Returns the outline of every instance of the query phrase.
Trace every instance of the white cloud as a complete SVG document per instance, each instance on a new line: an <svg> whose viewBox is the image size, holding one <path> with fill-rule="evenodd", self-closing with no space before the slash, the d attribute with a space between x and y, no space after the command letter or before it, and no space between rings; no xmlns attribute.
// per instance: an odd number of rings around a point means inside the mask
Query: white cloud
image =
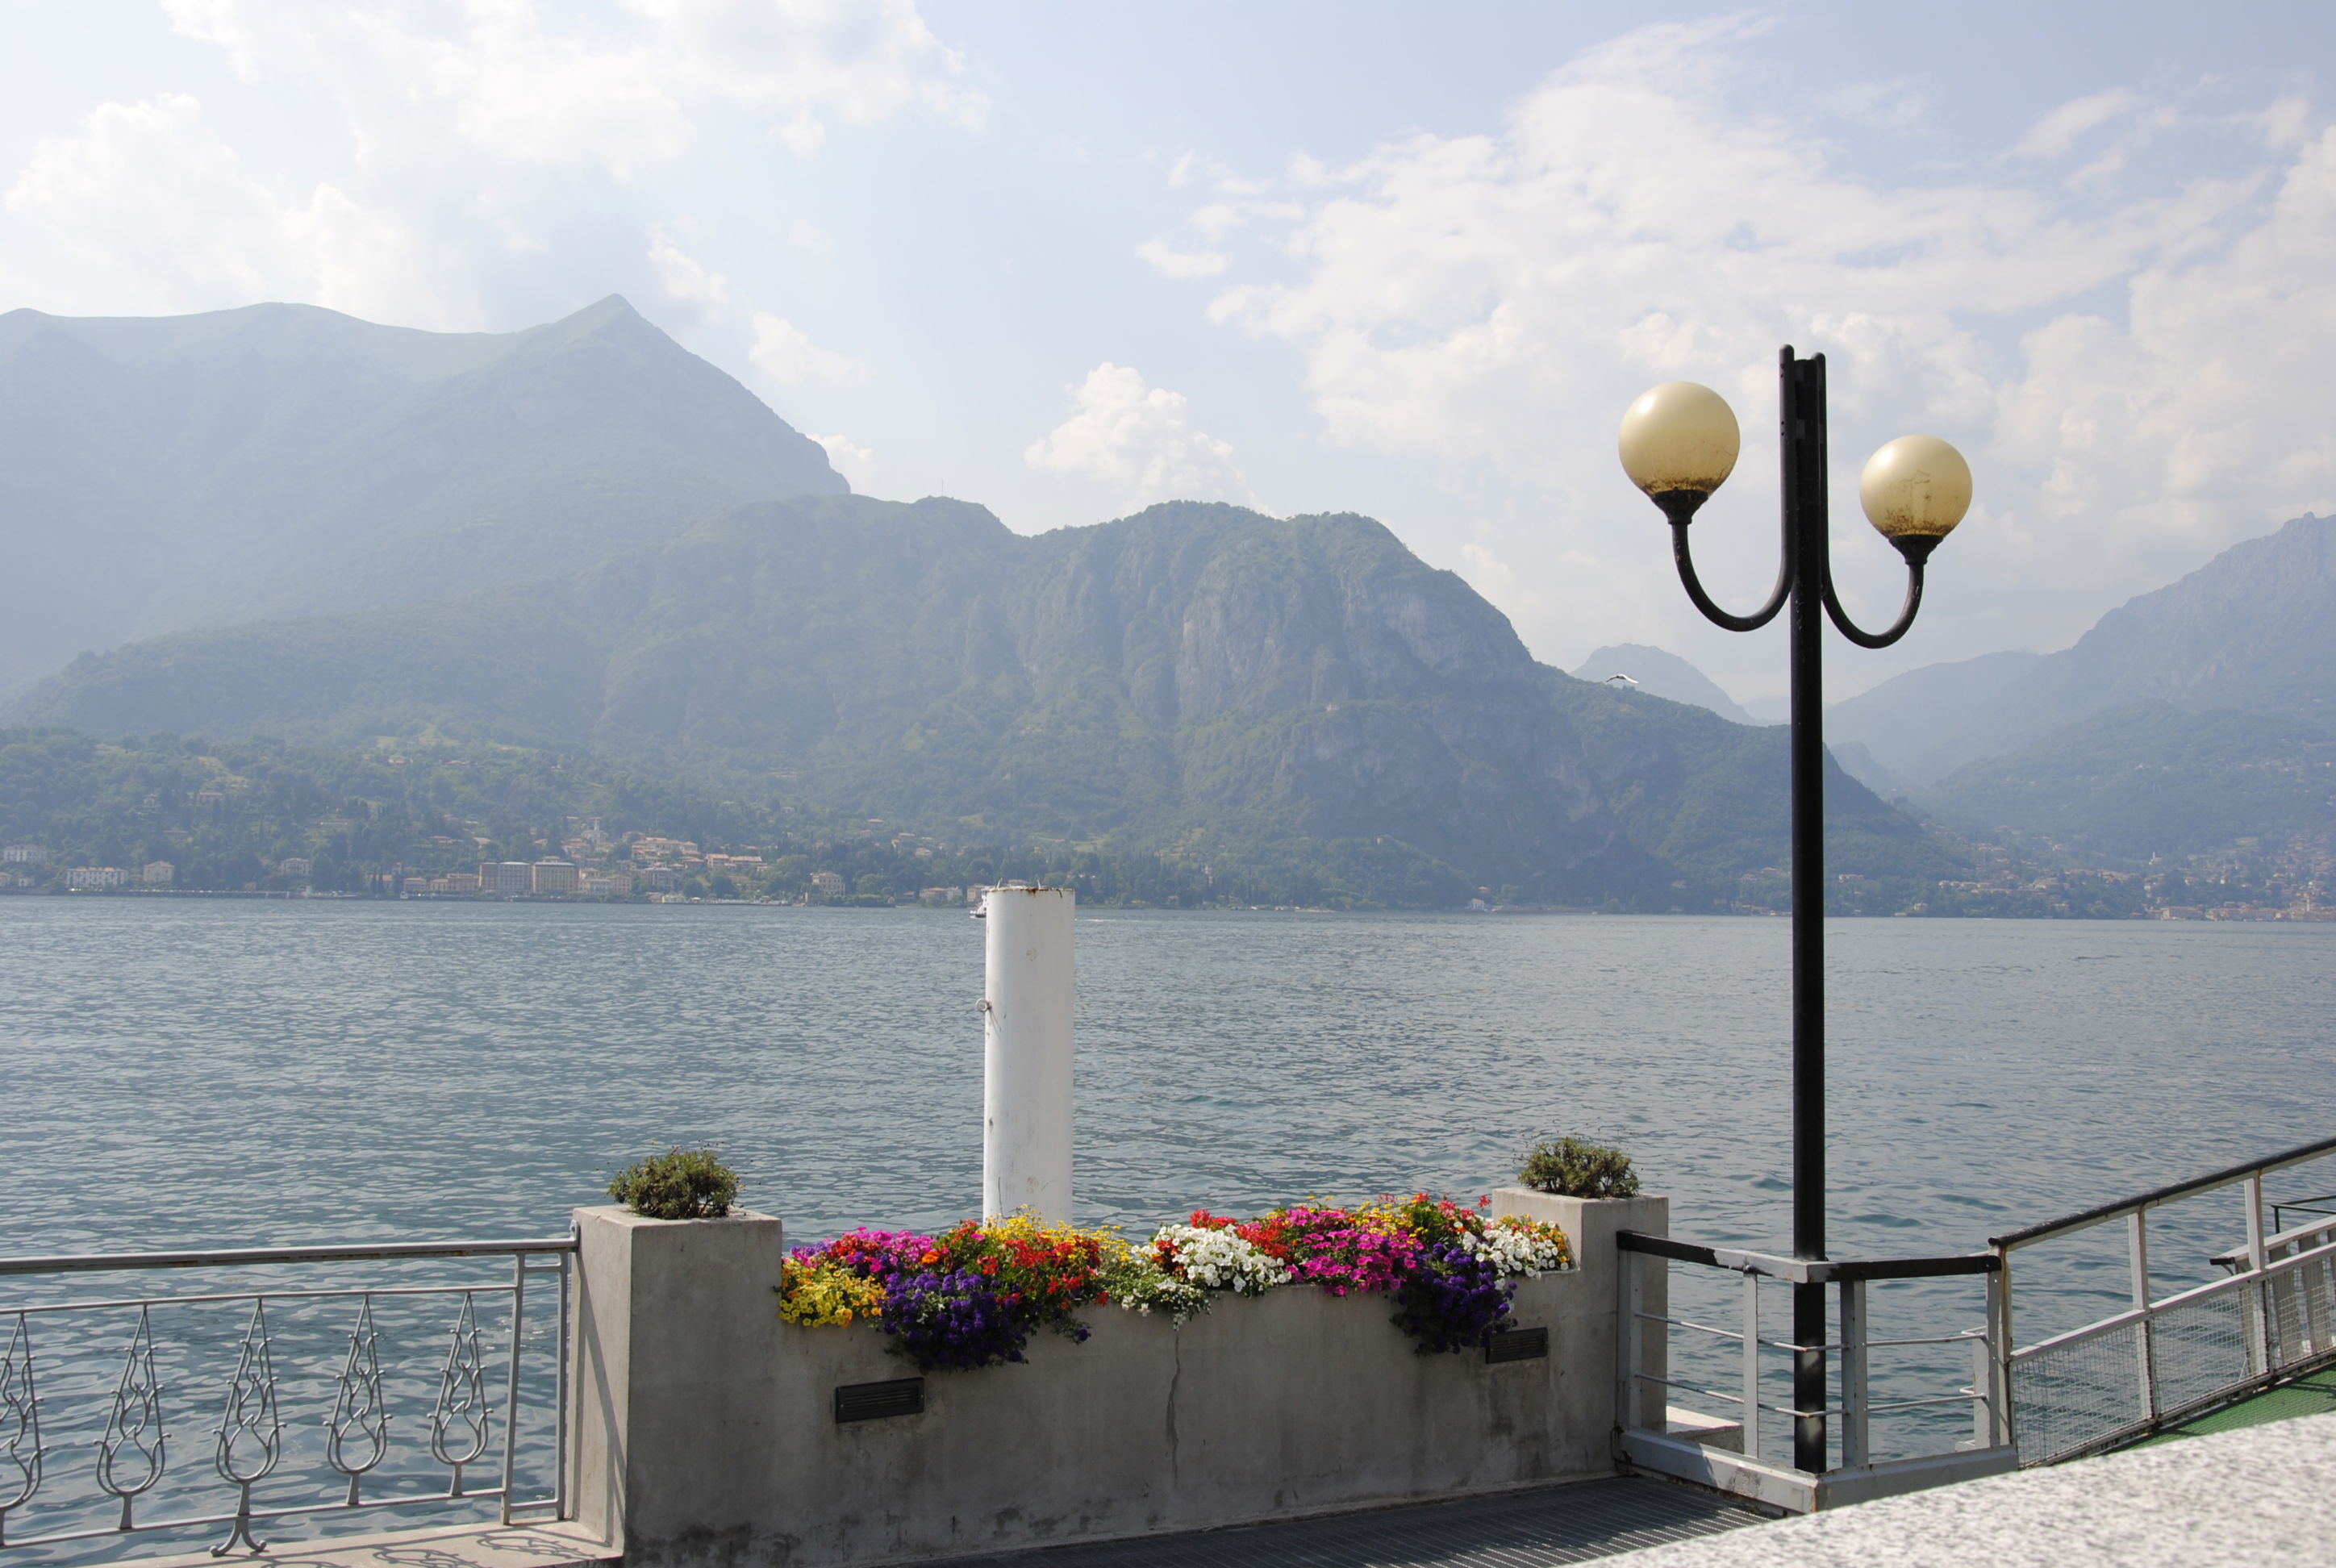
<svg viewBox="0 0 2336 1568"><path fill-rule="evenodd" d="M1548 498L1562 525L1511 523L1479 547L1552 587L1541 641L1664 640L1664 627L1619 623L1640 603L1678 602L1659 540L1614 467L1611 435L1621 407L1648 383L1679 377L1710 382L1736 403L1748 438L1739 495L1725 495L1698 541L1734 598L1756 595L1772 570L1773 527L1727 521L1766 511L1776 346L1826 351L1832 370L1837 531L1851 598L1876 615L1895 600L1888 557L1854 522L1854 472L1868 450L1903 430L1932 430L1966 447L1981 483L1974 521L1941 559L1926 625L1951 622L1967 650L2066 641L2111 605L2297 511L2336 504L2336 439L2321 415L2325 365L2336 355L2336 296L2324 260L2336 251L2336 135L2320 120L2299 140L2292 106L2263 116L2263 140L2295 148L2283 163L2103 200L2102 182L2133 146L2181 122L2130 93L2105 93L2048 115L2020 145L2039 157L2075 152L2088 134L2126 122L2074 187L2003 176L1887 186L1851 175L1818 128L1736 106L1728 70L1737 23L1649 27L1576 60L1523 97L1497 135L1410 137L1280 197L1304 204L1297 222L1276 223L1263 198L1233 214L1278 260L1236 266L1211 317L1301 352L1308 392L1331 441L1414 456ZM1649 595L1571 570L1565 554L1647 564ZM1193 221L1222 224L1223 202L1203 200Z"/></svg>
<svg viewBox="0 0 2336 1568"><path fill-rule="evenodd" d="M1901 79L1856 83L1827 93L1818 100L1823 107L1851 121L1866 125L1895 130L1920 124L1929 112L1928 99L1913 79Z"/></svg>
<svg viewBox="0 0 2336 1568"><path fill-rule="evenodd" d="M1175 278L1191 278L1220 275L1231 266L1231 258L1224 253L1210 251L1186 252L1175 250L1164 239L1155 238L1138 246L1136 255L1165 276Z"/></svg>
<svg viewBox="0 0 2336 1568"><path fill-rule="evenodd" d="M831 463L851 484L855 492L865 493L874 463L875 454L871 449L854 442L842 433L820 434L805 432L808 436L826 450Z"/></svg>
<svg viewBox="0 0 2336 1568"><path fill-rule="evenodd" d="M779 383L790 385L814 379L840 379L852 375L858 367L849 356L819 346L790 322L768 312L757 312L753 318L754 341L749 355L754 365Z"/></svg>
<svg viewBox="0 0 2336 1568"><path fill-rule="evenodd" d="M1249 490L1231 463L1231 446L1190 424L1186 397L1167 388L1149 387L1138 371L1106 362L1096 366L1075 391L1077 411L1024 452L1030 468L1079 475L1101 482L1139 504L1167 499L1248 501Z"/></svg>
<svg viewBox="0 0 2336 1568"><path fill-rule="evenodd" d="M961 66L907 0L618 0L613 8L546 5L540 0L453 0L426 6L398 0L163 0L179 34L218 45L238 73L280 101L288 83L330 104L347 131L346 147L317 138L264 164L224 141L193 99L176 94L100 106L81 127L47 135L12 178L8 225L0 229L0 279L13 298L66 312L162 311L238 305L268 296L309 300L424 326L472 327L537 318L547 298L580 303L613 287L662 291L704 316L721 310L725 280L685 254L656 225L657 173L720 141L763 140L799 155L813 155L834 129L914 112L955 127L979 123L985 105L960 84ZM281 174L281 161L313 170L296 182Z"/></svg>
<svg viewBox="0 0 2336 1568"><path fill-rule="evenodd" d="M247 79L276 74L323 83L341 94L362 141L441 125L472 149L521 164L600 164L618 177L686 151L699 137L702 110L725 104L762 117L790 150L807 154L822 141L826 117L862 124L915 107L960 123L978 123L986 110L980 98L956 84L959 60L940 44L908 0L628 0L629 24L594 29L570 6L540 7L532 0L478 0L430 14L383 1L320 6L305 0L163 0L180 33L219 45Z"/></svg>
<svg viewBox="0 0 2336 1568"><path fill-rule="evenodd" d="M726 278L704 265L678 248L663 232L656 232L647 254L667 295L678 302L692 306L707 314L718 313L728 303L729 290Z"/></svg>
<svg viewBox="0 0 2336 1568"><path fill-rule="evenodd" d="M166 93L137 103L102 103L72 133L43 136L7 191L5 210L44 239L54 265L73 269L85 290L127 290L154 309L184 310L269 299L292 299L349 310L433 318L438 311L415 287L423 271L413 238L395 216L360 203L333 185L318 184L304 195L284 196L252 176L209 123L196 97Z"/></svg>
<svg viewBox="0 0 2336 1568"><path fill-rule="evenodd" d="M2084 135L2114 120L2128 115L2142 107L2145 102L2136 93L2123 90L2115 90L2076 99L2042 116L2013 151L2015 156L2052 159L2066 156Z"/></svg>

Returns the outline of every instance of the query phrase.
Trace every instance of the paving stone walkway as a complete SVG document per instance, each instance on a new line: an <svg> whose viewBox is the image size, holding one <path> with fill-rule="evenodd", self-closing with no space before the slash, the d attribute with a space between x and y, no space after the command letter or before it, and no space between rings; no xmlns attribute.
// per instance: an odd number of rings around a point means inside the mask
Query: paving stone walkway
<svg viewBox="0 0 2336 1568"><path fill-rule="evenodd" d="M1763 1516L1701 1492L1648 1478L1624 1476L1452 1502L1410 1505L1305 1520L1107 1543L1071 1545L956 1560L960 1568L1541 1568L1583 1562L1761 1523Z"/></svg>

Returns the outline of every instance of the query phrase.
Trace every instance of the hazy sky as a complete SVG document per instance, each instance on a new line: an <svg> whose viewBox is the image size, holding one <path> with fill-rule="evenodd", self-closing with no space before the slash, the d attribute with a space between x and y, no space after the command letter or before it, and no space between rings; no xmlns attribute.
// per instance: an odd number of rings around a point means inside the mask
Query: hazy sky
<svg viewBox="0 0 2336 1568"><path fill-rule="evenodd" d="M1973 461L1981 499L1934 565L1923 625L1889 655L1833 647L1837 696L1921 662L2070 641L2103 610L2303 510L2336 510L2336 139L2327 98L2336 7L2321 5L1614 5L852 3L849 0L0 0L0 304L70 314L170 314L282 298L436 330L505 330L558 317L615 291L824 442L861 492L976 499L1023 531L1096 521L1172 495L1373 515L1505 609L1539 657L1569 667L1601 641L1648 640L1685 653L1743 697L1782 689L1781 641L1703 628L1671 579L1663 525L1615 465L1614 423L1645 385L1695 378L1730 397L1751 441L1736 479L1697 523L1715 582L1750 600L1774 572L1774 354L1782 342L1831 355L1839 570L1870 619L1893 609L1899 576L1855 510L1855 472L1882 440L1920 428L1955 441Z"/></svg>

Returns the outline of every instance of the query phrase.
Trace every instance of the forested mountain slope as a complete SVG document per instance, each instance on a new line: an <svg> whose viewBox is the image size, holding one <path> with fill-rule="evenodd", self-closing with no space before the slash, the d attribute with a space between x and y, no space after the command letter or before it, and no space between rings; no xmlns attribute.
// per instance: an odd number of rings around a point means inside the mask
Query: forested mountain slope
<svg viewBox="0 0 2336 1568"><path fill-rule="evenodd" d="M1737 875L1782 862L1786 837L1784 732L1737 726L1699 709L1580 683L1533 662L1506 620L1454 574L1428 569L1376 521L1348 515L1273 519L1233 507L1174 502L1111 523L1025 538L967 503L811 497L727 510L678 538L588 570L439 605L181 634L79 662L20 704L16 717L109 734L164 730L369 745L379 736L464 737L579 750L842 810L968 833L1091 842L1198 862L1309 862L1416 901L1445 901L1486 886L1528 898L1704 909L1732 897ZM1938 874L1941 856L1908 821L1838 773L1830 781L1837 855L1867 874Z"/></svg>

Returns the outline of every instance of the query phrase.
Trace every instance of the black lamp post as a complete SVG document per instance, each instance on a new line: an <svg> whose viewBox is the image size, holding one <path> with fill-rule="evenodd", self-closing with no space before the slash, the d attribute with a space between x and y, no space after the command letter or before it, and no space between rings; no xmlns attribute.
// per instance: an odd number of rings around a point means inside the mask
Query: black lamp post
<svg viewBox="0 0 2336 1568"><path fill-rule="evenodd" d="M1876 634L1855 627L1838 602L1830 571L1825 370L1824 355L1797 359L1788 345L1779 355L1783 560L1767 603L1748 616L1731 615L1714 603L1699 582L1691 560L1689 528L1698 509L1732 472L1741 443L1736 418L1718 394L1693 383L1669 383L1644 394L1624 416L1619 445L1624 469L1670 520L1675 560L1688 597L1708 619L1731 631L1751 631L1765 626L1789 604L1793 979L1793 1250L1798 1259L1821 1260L1825 1254L1824 1016L1824 832L1821 631L1825 618L1861 648L1882 648L1898 641L1912 626L1922 599L1925 561L1968 509L1972 486L1968 465L1952 445L1931 436L1903 436L1878 450L1863 472L1860 498L1869 521L1905 558L1909 577L1904 605L1893 625ZM1793 1288L1795 1466L1812 1472L1826 1469L1826 1324L1822 1285ZM1747 1438L1758 1412L1747 1411Z"/></svg>

